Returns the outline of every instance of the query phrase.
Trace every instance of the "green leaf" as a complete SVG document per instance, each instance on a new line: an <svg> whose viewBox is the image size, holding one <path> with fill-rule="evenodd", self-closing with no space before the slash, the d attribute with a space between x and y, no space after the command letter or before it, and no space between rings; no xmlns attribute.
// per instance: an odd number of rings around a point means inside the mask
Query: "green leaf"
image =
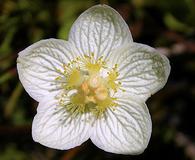
<svg viewBox="0 0 195 160"><path fill-rule="evenodd" d="M181 22L172 15L173 14L167 13L164 17L164 22L167 27L172 30L185 33L188 33L193 31L193 28L192 28L184 23Z"/></svg>

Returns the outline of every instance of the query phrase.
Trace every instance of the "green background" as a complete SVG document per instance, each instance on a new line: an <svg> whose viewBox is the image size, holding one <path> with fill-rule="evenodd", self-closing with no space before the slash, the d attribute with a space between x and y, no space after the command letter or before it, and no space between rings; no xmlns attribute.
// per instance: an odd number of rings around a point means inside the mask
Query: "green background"
<svg viewBox="0 0 195 160"><path fill-rule="evenodd" d="M79 0L0 0L0 160L101 160L105 159L116 160L195 160L195 59L195 0L125 0L119 1L115 0L111 1ZM33 141L31 135L31 124L36 111L37 103L25 92L18 79L16 68L16 60L18 52L35 42L41 39L54 38L66 39L71 26L79 14L91 6L100 3L105 3L116 9L123 17L128 24L133 36L134 41L150 45L158 49L169 58L172 69L168 82L164 88L159 92L151 97L147 102L151 115L153 123L153 133L148 147L143 154L136 156L130 156L118 155L105 152L95 147L89 140L79 147L66 151L59 151L45 147Z"/></svg>

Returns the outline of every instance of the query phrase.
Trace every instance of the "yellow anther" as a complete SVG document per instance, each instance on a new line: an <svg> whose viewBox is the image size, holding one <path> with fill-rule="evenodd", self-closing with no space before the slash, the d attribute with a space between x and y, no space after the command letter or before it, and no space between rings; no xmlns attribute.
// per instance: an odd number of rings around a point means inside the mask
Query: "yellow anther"
<svg viewBox="0 0 195 160"><path fill-rule="evenodd" d="M83 79L83 77L81 73L78 69L73 69L69 76L67 80L68 85L71 86L77 86L81 84Z"/></svg>
<svg viewBox="0 0 195 160"><path fill-rule="evenodd" d="M86 67L90 73L98 73L102 67L102 64L96 63L94 64L90 62L89 61L86 65Z"/></svg>
<svg viewBox="0 0 195 160"><path fill-rule="evenodd" d="M88 102L96 103L96 101L94 97L95 96L86 96L85 99L85 103L90 103Z"/></svg>

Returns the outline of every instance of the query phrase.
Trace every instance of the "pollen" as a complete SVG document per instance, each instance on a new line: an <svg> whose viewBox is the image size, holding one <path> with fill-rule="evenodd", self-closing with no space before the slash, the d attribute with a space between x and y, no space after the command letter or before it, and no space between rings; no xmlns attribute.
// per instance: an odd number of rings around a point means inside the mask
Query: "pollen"
<svg viewBox="0 0 195 160"><path fill-rule="evenodd" d="M86 54L82 57L78 57L74 60L67 64L63 64L64 71L59 72L63 75L56 78L55 80L61 82L63 78L65 80L62 84L64 91L66 97L69 97L69 103L63 103L63 97L59 97L59 104L67 109L68 112L72 115L76 115L85 113L89 112L93 114L97 118L101 117L106 111L108 108L112 107L117 106L116 99L111 93L114 93L111 91L117 92L120 82L117 82L118 73L117 70L117 65L110 69L106 66L106 62L102 60L104 58L100 57L99 59L95 60L93 53L88 56ZM107 75L102 76L101 71L107 69Z"/></svg>
<svg viewBox="0 0 195 160"><path fill-rule="evenodd" d="M119 75L119 73L117 71L117 67L115 64L115 66L110 73L109 71L108 73L107 82L109 87L113 89L111 90L114 90L116 93L117 91L120 87L121 82L118 82L117 84L117 79Z"/></svg>
<svg viewBox="0 0 195 160"><path fill-rule="evenodd" d="M92 73L96 73L100 71L101 67L101 64L95 63L97 64L90 63L90 62L86 64L86 68Z"/></svg>
<svg viewBox="0 0 195 160"><path fill-rule="evenodd" d="M78 69L73 69L71 73L69 75L67 79L67 82L69 86L77 86L81 84L83 79L83 75L81 73Z"/></svg>

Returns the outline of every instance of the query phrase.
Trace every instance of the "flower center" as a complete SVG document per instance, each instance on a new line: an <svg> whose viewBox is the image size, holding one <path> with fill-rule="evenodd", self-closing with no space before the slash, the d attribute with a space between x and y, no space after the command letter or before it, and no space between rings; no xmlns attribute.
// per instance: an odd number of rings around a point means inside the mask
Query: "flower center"
<svg viewBox="0 0 195 160"><path fill-rule="evenodd" d="M91 75L87 80L83 81L83 82L78 88L78 92L76 93L81 95L79 96L82 96L84 100L84 103L91 103L98 104L99 101L103 101L107 98L108 98L109 91L107 87L104 85L103 80L99 77L101 76L95 75Z"/></svg>
<svg viewBox="0 0 195 160"><path fill-rule="evenodd" d="M120 82L117 82L118 73L116 64L113 68L108 69L105 62L100 57L98 60L94 60L93 54L90 56L78 57L69 64L64 66L64 71L59 71L64 76L60 76L55 79L58 81L62 81L64 78L64 83L61 83L64 90L63 89L63 94L59 98L59 102L60 106L64 106L70 113L75 115L80 114L91 112L97 117L99 117L105 112L107 108L111 107L116 106L116 99L114 95L120 87ZM65 103L64 98L69 96L70 98L69 103ZM102 73L104 69L104 75Z"/></svg>

